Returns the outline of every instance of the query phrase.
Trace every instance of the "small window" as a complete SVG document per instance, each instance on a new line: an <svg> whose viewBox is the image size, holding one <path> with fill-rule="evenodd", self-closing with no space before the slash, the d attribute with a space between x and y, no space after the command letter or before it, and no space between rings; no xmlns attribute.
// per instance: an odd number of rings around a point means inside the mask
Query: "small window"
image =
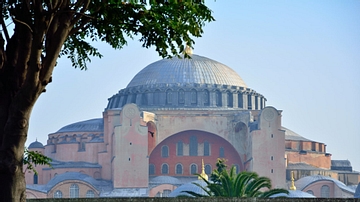
<svg viewBox="0 0 360 202"><path fill-rule="evenodd" d="M148 98L148 93L146 92L142 94L141 101L142 105L148 105L148 101L147 96Z"/></svg>
<svg viewBox="0 0 360 202"><path fill-rule="evenodd" d="M58 191L55 191L54 196L54 198L62 198L63 196L62 192L60 190L56 190Z"/></svg>
<svg viewBox="0 0 360 202"><path fill-rule="evenodd" d="M169 149L167 145L163 145L165 146L162 146L161 155L163 158L167 158L169 155Z"/></svg>
<svg viewBox="0 0 360 202"><path fill-rule="evenodd" d="M153 104L155 105L159 105L160 103L160 94L161 94L160 90L155 90L155 92L153 94Z"/></svg>
<svg viewBox="0 0 360 202"><path fill-rule="evenodd" d="M240 92L238 95L238 108L243 108L243 96Z"/></svg>
<svg viewBox="0 0 360 202"><path fill-rule="evenodd" d="M210 156L210 146L208 141L205 141L204 144L204 156Z"/></svg>
<svg viewBox="0 0 360 202"><path fill-rule="evenodd" d="M210 104L210 100L209 91L205 90L203 93L204 104L205 106L209 106Z"/></svg>
<svg viewBox="0 0 360 202"><path fill-rule="evenodd" d="M77 184L72 184L70 187L70 198L78 198L79 196L79 188Z"/></svg>
<svg viewBox="0 0 360 202"><path fill-rule="evenodd" d="M216 106L221 107L222 105L222 93L220 91L216 91Z"/></svg>
<svg viewBox="0 0 360 202"><path fill-rule="evenodd" d="M272 157L274 156L271 156L271 160L272 162L274 158Z"/></svg>
<svg viewBox="0 0 360 202"><path fill-rule="evenodd" d="M136 103L136 101L137 93L133 94L131 96L131 103Z"/></svg>
<svg viewBox="0 0 360 202"><path fill-rule="evenodd" d="M240 171L240 168L238 164L233 165L235 166L235 169L237 175Z"/></svg>
<svg viewBox="0 0 360 202"><path fill-rule="evenodd" d="M94 192L92 190L88 190L86 194L86 198L94 198L95 196Z"/></svg>
<svg viewBox="0 0 360 202"><path fill-rule="evenodd" d="M273 169L271 169L271 173L273 173Z"/></svg>
<svg viewBox="0 0 360 202"><path fill-rule="evenodd" d="M162 171L161 169L162 173L163 174L168 174L169 172L169 168L167 164L163 164L162 167Z"/></svg>
<svg viewBox="0 0 360 202"><path fill-rule="evenodd" d="M177 156L183 156L183 142L181 141L180 140L177 144Z"/></svg>
<svg viewBox="0 0 360 202"><path fill-rule="evenodd" d="M35 173L33 177L33 184L38 184L38 175Z"/></svg>
<svg viewBox="0 0 360 202"><path fill-rule="evenodd" d="M172 99L173 93L172 95L172 90L167 90L166 95L166 104L168 104L168 105L172 104Z"/></svg>
<svg viewBox="0 0 360 202"><path fill-rule="evenodd" d="M178 96L179 104L184 104L185 102L185 94L184 90L180 89L178 93Z"/></svg>
<svg viewBox="0 0 360 202"><path fill-rule="evenodd" d="M225 156L224 152L224 148L222 147L220 147L219 152L219 156L220 158L224 158Z"/></svg>
<svg viewBox="0 0 360 202"><path fill-rule="evenodd" d="M327 185L323 185L321 188L321 197L324 198L329 198L330 196L330 187Z"/></svg>
<svg viewBox="0 0 360 202"><path fill-rule="evenodd" d="M155 175L155 165L153 164L149 164L149 175Z"/></svg>
<svg viewBox="0 0 360 202"><path fill-rule="evenodd" d="M176 174L182 174L183 172L183 168L182 164L177 164L176 167Z"/></svg>
<svg viewBox="0 0 360 202"><path fill-rule="evenodd" d="M197 170L197 165L195 164L191 164L190 169L190 174L193 175L199 172Z"/></svg>
<svg viewBox="0 0 360 202"><path fill-rule="evenodd" d="M192 105L196 105L197 103L197 94L196 90L192 89L194 90L191 90L191 103Z"/></svg>
<svg viewBox="0 0 360 202"><path fill-rule="evenodd" d="M190 156L197 156L198 154L198 144L197 137L195 136L191 136L190 139L189 152Z"/></svg>
<svg viewBox="0 0 360 202"><path fill-rule="evenodd" d="M233 105L233 94L232 93L228 91L227 94L227 107L231 107L232 109Z"/></svg>
<svg viewBox="0 0 360 202"><path fill-rule="evenodd" d="M162 197L168 197L171 192L171 190L165 189L164 191L163 189Z"/></svg>
<svg viewBox="0 0 360 202"><path fill-rule="evenodd" d="M204 170L205 168L205 173L208 175L210 175L212 170L211 169L211 165L207 164L206 163Z"/></svg>
<svg viewBox="0 0 360 202"><path fill-rule="evenodd" d="M252 96L250 95L248 95L248 109L252 109Z"/></svg>

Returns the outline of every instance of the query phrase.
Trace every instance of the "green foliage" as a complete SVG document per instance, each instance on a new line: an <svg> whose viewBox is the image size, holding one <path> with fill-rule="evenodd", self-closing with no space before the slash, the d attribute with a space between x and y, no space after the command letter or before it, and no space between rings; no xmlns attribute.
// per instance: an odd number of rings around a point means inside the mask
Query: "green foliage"
<svg viewBox="0 0 360 202"><path fill-rule="evenodd" d="M127 39L132 39L138 35L143 47L147 48L154 46L161 57L171 57L174 55L179 55L185 48L185 44L191 47L194 43L193 37L200 37L203 32L203 27L206 22L214 21L209 8L205 6L204 1L200 0L174 0L166 1L160 0L138 1L110 0L106 1L100 0L92 0L70 1L64 0L54 1L43 1L41 6L29 0L8 0L2 3L2 17L9 20L12 15L12 20L28 26L33 30L37 28L36 19L41 10L44 19L48 18L52 20L52 16L61 15L67 12L70 15L65 15L61 19L72 18L69 24L74 27L69 31L67 39L64 43L60 56L65 56L69 58L74 66L82 69L86 69L86 63L91 61L90 57L102 57L97 48L88 42L95 41L100 41L105 42L115 49L120 49L127 44ZM45 33L43 50L44 56L50 47L46 45L49 41L53 40L53 34L48 35ZM23 19L19 18L23 5L27 5L30 11ZM68 26L68 24L60 24L63 22L48 22L55 23L54 27L50 23L48 31L50 31L56 26ZM58 10L52 9L58 7Z"/></svg>
<svg viewBox="0 0 360 202"><path fill-rule="evenodd" d="M25 147L23 162L27 167L26 169L33 171L36 175L37 173L37 172L33 165L47 165L52 168L51 161L52 163L52 159L38 152L32 151L30 151L26 148Z"/></svg>
<svg viewBox="0 0 360 202"><path fill-rule="evenodd" d="M283 193L288 194L288 191L284 189L271 189L271 180L266 177L259 177L255 172L251 172L243 171L236 175L236 167L232 166L229 171L226 170L226 166L223 159L219 159L217 163L217 170L214 170L211 175L211 179L216 181L209 181L203 178L202 178L208 186L204 187L196 183L193 183L198 186L205 191L208 195L203 195L190 191L184 191L192 196L199 197L251 197L268 198L276 194Z"/></svg>

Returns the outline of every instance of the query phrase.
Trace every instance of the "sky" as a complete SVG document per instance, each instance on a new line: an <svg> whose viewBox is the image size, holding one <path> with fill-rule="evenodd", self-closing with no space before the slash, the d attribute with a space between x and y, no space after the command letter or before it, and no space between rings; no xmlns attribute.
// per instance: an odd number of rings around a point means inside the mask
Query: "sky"
<svg viewBox="0 0 360 202"><path fill-rule="evenodd" d="M306 138L327 144L327 153L332 153L332 160L350 160L354 170L360 171L360 106L360 0L337 1L333 0L304 0L300 1L276 0L269 1L251 0L209 0L205 3L211 8L216 21L205 26L203 37L195 39L194 54L207 57L229 66L239 74L249 87L267 98L267 106L273 106L282 111L282 125ZM138 40L130 40L127 46L120 50L114 50L106 44L95 44L104 56L102 59L93 58L86 71L74 69L66 58L60 58L53 74L53 82L48 85L46 93L42 94L34 107L30 121L27 146L36 139L45 145L48 135L69 124L94 118L101 118L109 97L126 87L133 77L147 65L160 59L154 48L144 49Z"/></svg>

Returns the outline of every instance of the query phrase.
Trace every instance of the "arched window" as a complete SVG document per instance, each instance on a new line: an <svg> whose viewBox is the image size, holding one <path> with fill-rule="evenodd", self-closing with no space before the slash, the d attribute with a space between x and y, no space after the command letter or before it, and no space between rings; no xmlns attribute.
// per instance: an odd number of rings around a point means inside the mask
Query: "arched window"
<svg viewBox="0 0 360 202"><path fill-rule="evenodd" d="M197 137L195 136L191 136L190 139L190 143L189 148L190 146L189 150L190 148L189 152L190 156L197 156L198 154L198 144Z"/></svg>
<svg viewBox="0 0 360 202"><path fill-rule="evenodd" d="M184 104L185 102L185 93L183 89L180 89L178 93L178 96L179 104Z"/></svg>
<svg viewBox="0 0 360 202"><path fill-rule="evenodd" d="M209 106L210 104L210 100L209 91L205 90L204 90L203 94L204 104L205 106Z"/></svg>
<svg viewBox="0 0 360 202"><path fill-rule="evenodd" d="M252 109L252 96L250 94L246 97L248 97L248 109Z"/></svg>
<svg viewBox="0 0 360 202"><path fill-rule="evenodd" d="M182 163L181 165L180 163L176 165L176 172L175 170L176 174L183 174L183 168Z"/></svg>
<svg viewBox="0 0 360 202"><path fill-rule="evenodd" d="M88 190L86 194L86 198L94 198L95 197L95 193L91 190Z"/></svg>
<svg viewBox="0 0 360 202"><path fill-rule="evenodd" d="M164 190L163 191L162 197L168 197L171 192L171 190L166 189Z"/></svg>
<svg viewBox="0 0 360 202"><path fill-rule="evenodd" d="M166 93L166 104L168 105L172 104L172 90L168 89Z"/></svg>
<svg viewBox="0 0 360 202"><path fill-rule="evenodd" d="M157 91L156 89L153 95L153 104L155 105L159 105L160 103L160 90L157 89Z"/></svg>
<svg viewBox="0 0 360 202"><path fill-rule="evenodd" d="M209 142L208 141L204 141L204 156L210 156L210 149Z"/></svg>
<svg viewBox="0 0 360 202"><path fill-rule="evenodd" d="M255 109L259 109L258 96L255 96Z"/></svg>
<svg viewBox="0 0 360 202"><path fill-rule="evenodd" d="M177 144L177 156L183 156L183 142L181 141L180 140Z"/></svg>
<svg viewBox="0 0 360 202"><path fill-rule="evenodd" d="M72 184L70 187L70 198L78 198L79 196L79 186L76 184Z"/></svg>
<svg viewBox="0 0 360 202"><path fill-rule="evenodd" d="M311 190L310 190L306 191L306 192L312 195L314 195L314 192Z"/></svg>
<svg viewBox="0 0 360 202"><path fill-rule="evenodd" d="M194 89L192 89L191 92L191 103L192 105L196 105L197 103L197 91Z"/></svg>
<svg viewBox="0 0 360 202"><path fill-rule="evenodd" d="M238 108L243 108L243 95L240 93L238 93Z"/></svg>
<svg viewBox="0 0 360 202"><path fill-rule="evenodd" d="M216 106L221 107L222 105L222 93L220 91L216 91Z"/></svg>
<svg viewBox="0 0 360 202"><path fill-rule="evenodd" d="M59 190L58 190L54 192L54 198L62 198L63 196L62 192Z"/></svg>
<svg viewBox="0 0 360 202"><path fill-rule="evenodd" d="M149 175L155 175L155 165L153 164L149 164Z"/></svg>
<svg viewBox="0 0 360 202"><path fill-rule="evenodd" d="M136 103L136 101L137 93L135 93L131 95L131 103Z"/></svg>
<svg viewBox="0 0 360 202"><path fill-rule="evenodd" d="M219 156L220 158L224 158L225 157L224 153L224 149L225 148L221 147L219 149Z"/></svg>
<svg viewBox="0 0 360 202"><path fill-rule="evenodd" d="M122 101L122 106L126 105L127 103L128 94L127 94L123 96L123 101L122 99L123 103Z"/></svg>
<svg viewBox="0 0 360 202"><path fill-rule="evenodd" d="M169 168L167 164L163 164L162 166L161 173L164 174L168 174L169 172Z"/></svg>
<svg viewBox="0 0 360 202"><path fill-rule="evenodd" d="M208 175L210 175L212 170L211 167L211 165L207 164L206 164L204 168L205 169L205 173Z"/></svg>
<svg viewBox="0 0 360 202"><path fill-rule="evenodd" d="M33 184L38 184L38 175L35 173L33 177Z"/></svg>
<svg viewBox="0 0 360 202"><path fill-rule="evenodd" d="M195 164L191 164L190 167L190 174L193 175L197 173L198 173L197 165Z"/></svg>
<svg viewBox="0 0 360 202"><path fill-rule="evenodd" d="M233 95L229 90L227 93L227 107L233 107Z"/></svg>
<svg viewBox="0 0 360 202"><path fill-rule="evenodd" d="M330 196L330 187L327 185L323 185L321 188L321 197L324 198L329 198Z"/></svg>
<svg viewBox="0 0 360 202"><path fill-rule="evenodd" d="M165 158L169 156L169 149L167 145L163 145L161 151L161 157Z"/></svg>
<svg viewBox="0 0 360 202"><path fill-rule="evenodd" d="M148 93L146 92L142 94L141 101L142 105L148 105L148 100L147 96L148 98Z"/></svg>

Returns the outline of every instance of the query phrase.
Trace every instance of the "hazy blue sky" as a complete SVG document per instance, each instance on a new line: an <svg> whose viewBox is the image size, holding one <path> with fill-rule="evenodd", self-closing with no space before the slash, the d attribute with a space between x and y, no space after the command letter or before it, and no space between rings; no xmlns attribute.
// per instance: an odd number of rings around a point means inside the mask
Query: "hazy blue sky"
<svg viewBox="0 0 360 202"><path fill-rule="evenodd" d="M349 159L355 170L360 171L360 104L360 0L336 1L327 0L295 1L267 1L209 0L208 3L217 21L207 25L202 38L196 39L194 53L220 62L232 68L239 74L249 87L262 94L267 98L267 105L283 110L282 125L309 139L325 143L328 152L332 154L332 159ZM102 60L94 58L87 72L74 69L66 59L60 59L53 75L53 82L47 87L47 92L40 96L32 114L27 145L37 139L45 144L49 133L53 133L68 124L93 118L100 118L109 98L121 89L125 88L134 75L147 65L160 59L154 49L144 49L138 41L134 40L121 50L115 51L105 44L97 44L104 56Z"/></svg>

